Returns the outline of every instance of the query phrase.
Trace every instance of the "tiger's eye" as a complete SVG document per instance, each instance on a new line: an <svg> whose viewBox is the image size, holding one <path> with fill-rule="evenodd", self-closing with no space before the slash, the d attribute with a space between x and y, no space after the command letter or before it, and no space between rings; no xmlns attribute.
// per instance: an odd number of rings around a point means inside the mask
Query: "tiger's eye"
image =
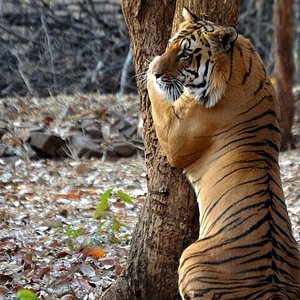
<svg viewBox="0 0 300 300"><path fill-rule="evenodd" d="M190 58L190 54L186 52L184 52L179 55L178 56L179 59L182 60L186 60Z"/></svg>

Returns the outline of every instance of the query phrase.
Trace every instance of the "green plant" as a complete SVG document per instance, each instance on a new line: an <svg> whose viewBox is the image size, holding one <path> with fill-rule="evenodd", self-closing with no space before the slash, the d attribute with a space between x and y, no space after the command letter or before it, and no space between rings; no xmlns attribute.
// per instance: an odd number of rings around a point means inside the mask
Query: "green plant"
<svg viewBox="0 0 300 300"><path fill-rule="evenodd" d="M38 298L35 292L29 289L21 289L17 291L17 299L20 300L37 300Z"/></svg>
<svg viewBox="0 0 300 300"><path fill-rule="evenodd" d="M67 238L67 243L69 248L71 251L78 250L80 249L82 245L79 242L78 244L77 238L84 234L85 232L85 228L81 227L77 228L75 228L70 225L65 225L67 226L62 226L57 228L55 232L56 233L64 233L68 239Z"/></svg>
<svg viewBox="0 0 300 300"><path fill-rule="evenodd" d="M99 220L98 226L98 230L100 234L106 235L111 243L118 244L125 243L128 241L129 235L126 233L121 234L121 228L127 226L119 221L116 215L111 208L111 204L109 200L113 197L117 198L123 202L128 205L132 205L133 203L132 198L128 194L120 190L113 193L113 189L108 189L102 194L100 196L97 208L93 216L95 220Z"/></svg>
<svg viewBox="0 0 300 300"><path fill-rule="evenodd" d="M71 239L75 239L80 236L85 232L84 228L81 227L76 229L72 228L71 225L67 225L66 236Z"/></svg>
<svg viewBox="0 0 300 300"><path fill-rule="evenodd" d="M112 199L118 202L118 200L126 205L132 205L133 203L131 196L124 192L119 190L115 192L110 188L100 195L98 204L96 210L93 215L93 218L98 221L98 229L99 237L90 237L88 240L88 244L92 245L101 243L109 241L110 243L117 244L128 244L130 237L130 233L125 229L126 225L121 222L120 218L117 213L113 210L112 205ZM68 246L71 251L75 251L79 250L83 246L78 238L86 233L87 230L83 227L75 228L70 225L66 225L60 227L56 229L55 234L63 233L67 238L67 242ZM87 241L85 238L85 244Z"/></svg>
<svg viewBox="0 0 300 300"><path fill-rule="evenodd" d="M67 225L66 231L66 235L68 238L68 246L70 250L75 251L73 250L78 250L80 249L82 245L78 242L77 238L84 234L85 233L85 229L82 227L77 228L73 228L69 225Z"/></svg>

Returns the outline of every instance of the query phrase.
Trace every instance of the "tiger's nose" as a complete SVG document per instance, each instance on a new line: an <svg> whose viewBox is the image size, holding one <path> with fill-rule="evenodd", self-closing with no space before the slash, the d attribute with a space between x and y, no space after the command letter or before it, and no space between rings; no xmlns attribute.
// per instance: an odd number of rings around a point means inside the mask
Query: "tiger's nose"
<svg viewBox="0 0 300 300"><path fill-rule="evenodd" d="M158 79L161 77L162 77L163 74L158 72L153 72L153 73L157 80Z"/></svg>

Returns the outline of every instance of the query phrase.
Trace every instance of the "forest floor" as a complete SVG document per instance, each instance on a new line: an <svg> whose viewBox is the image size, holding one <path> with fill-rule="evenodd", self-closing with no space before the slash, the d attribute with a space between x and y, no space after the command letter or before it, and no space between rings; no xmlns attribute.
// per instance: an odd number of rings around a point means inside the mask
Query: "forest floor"
<svg viewBox="0 0 300 300"><path fill-rule="evenodd" d="M75 156L57 160L51 159L34 159L22 158L9 163L0 160L0 300L16 299L16 292L21 288L27 288L36 292L40 299L98 299L101 294L118 276L126 264L126 259L130 250L130 240L146 196L146 173L143 156L139 151L135 156L108 161L104 159L80 159ZM280 163L285 196L296 239L300 244L300 149L281 154ZM80 97L68 98L68 104L76 110L80 108L80 113L89 112L90 107L97 107L99 99L91 96L87 104L83 104ZM22 107L14 105L18 113L11 117L12 125L15 117L27 121L33 117L26 99ZM131 98L126 101L128 118L137 122L138 108L138 99ZM38 118L47 116L55 103L48 103L48 105L37 105L34 114ZM111 109L118 110L118 102L112 97L105 100L105 105ZM57 101L56 105L64 107L65 101ZM11 135L6 135L5 142L11 142ZM106 210L104 208L106 199L108 200ZM64 122L69 122L67 115ZM11 109L10 105L3 109ZM20 112L25 115L20 118ZM4 115L9 112L1 111Z"/></svg>

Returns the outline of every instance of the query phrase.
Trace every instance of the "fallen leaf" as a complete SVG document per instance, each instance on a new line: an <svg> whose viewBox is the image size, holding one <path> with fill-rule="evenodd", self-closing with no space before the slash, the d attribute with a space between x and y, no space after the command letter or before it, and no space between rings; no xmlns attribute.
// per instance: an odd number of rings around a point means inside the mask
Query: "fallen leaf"
<svg viewBox="0 0 300 300"><path fill-rule="evenodd" d="M36 277L39 279L43 279L43 277L51 271L51 268L49 266L46 266L39 268L36 274Z"/></svg>
<svg viewBox="0 0 300 300"><path fill-rule="evenodd" d="M95 258L95 259L104 257L105 256L105 252L103 248L96 246L91 246L83 249L82 254L85 256L87 256Z"/></svg>
<svg viewBox="0 0 300 300"><path fill-rule="evenodd" d="M76 200L80 199L80 197L79 193L61 193L63 194L58 194L54 195L54 198L57 199L71 199Z"/></svg>
<svg viewBox="0 0 300 300"><path fill-rule="evenodd" d="M85 264L83 264L79 266L79 268L84 276L88 276L90 278L95 276L96 274L96 273L93 267L89 265Z"/></svg>
<svg viewBox="0 0 300 300"><path fill-rule="evenodd" d="M4 285L8 282L12 281L13 279L13 277L11 276L6 275L2 274L0 274L0 285Z"/></svg>

